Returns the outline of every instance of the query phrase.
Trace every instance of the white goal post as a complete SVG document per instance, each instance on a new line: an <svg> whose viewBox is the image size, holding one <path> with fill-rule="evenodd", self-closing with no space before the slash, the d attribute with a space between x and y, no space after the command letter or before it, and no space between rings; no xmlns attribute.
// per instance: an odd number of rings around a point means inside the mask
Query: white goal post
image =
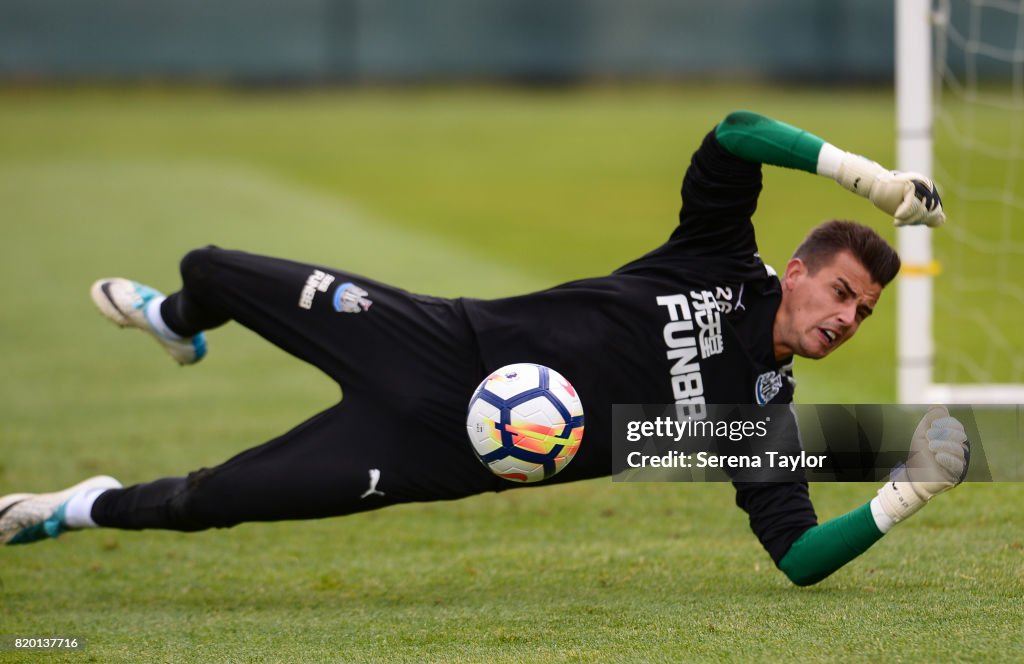
<svg viewBox="0 0 1024 664"><path fill-rule="evenodd" d="M897 281L898 312L897 381L898 400L902 403L1005 403L1024 404L1024 385L976 382L972 384L939 384L934 381L935 345L933 329L935 276L940 268L933 259L932 230L924 227L898 228L897 245L905 266ZM896 33L896 93L897 169L933 175L933 144L934 96L933 25L947 17L933 9L932 0L894 0ZM957 219L950 217L948 224L957 224Z"/></svg>

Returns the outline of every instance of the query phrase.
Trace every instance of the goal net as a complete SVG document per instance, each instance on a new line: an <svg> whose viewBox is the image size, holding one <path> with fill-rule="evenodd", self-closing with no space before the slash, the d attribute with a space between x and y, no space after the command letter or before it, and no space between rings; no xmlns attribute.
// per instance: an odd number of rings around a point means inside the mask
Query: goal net
<svg viewBox="0 0 1024 664"><path fill-rule="evenodd" d="M941 230L901 229L898 239L907 269L900 277L899 396L901 402L1024 403L1024 123L1024 0L897 0L897 109L899 169L930 173L939 187L948 221Z"/></svg>

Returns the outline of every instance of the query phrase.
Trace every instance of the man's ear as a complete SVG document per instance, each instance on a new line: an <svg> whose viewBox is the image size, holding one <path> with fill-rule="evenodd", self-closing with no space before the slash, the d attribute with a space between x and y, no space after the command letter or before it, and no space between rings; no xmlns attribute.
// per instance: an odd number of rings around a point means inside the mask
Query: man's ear
<svg viewBox="0 0 1024 664"><path fill-rule="evenodd" d="M807 275L808 271L807 265L802 259L794 257L789 260L786 267L783 279L783 286L784 290L790 289L794 286L796 281Z"/></svg>

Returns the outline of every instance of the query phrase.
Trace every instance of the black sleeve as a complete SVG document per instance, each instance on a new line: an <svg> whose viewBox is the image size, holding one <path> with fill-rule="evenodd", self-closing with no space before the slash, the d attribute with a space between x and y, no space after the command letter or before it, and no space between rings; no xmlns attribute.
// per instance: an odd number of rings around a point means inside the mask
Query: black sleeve
<svg viewBox="0 0 1024 664"><path fill-rule="evenodd" d="M751 529L777 565L793 543L807 530L817 525L818 521L809 494L807 482L777 483L749 483L735 482L737 505L748 513Z"/></svg>
<svg viewBox="0 0 1024 664"><path fill-rule="evenodd" d="M679 215L679 225L671 238L691 249L697 249L704 255L748 256L757 250L751 219L755 211L762 186L761 165L735 156L722 147L712 130L704 139L701 146L694 154L682 184L682 205Z"/></svg>
<svg viewBox="0 0 1024 664"><path fill-rule="evenodd" d="M807 530L817 524L817 519L802 472L793 474L790 481L782 480L770 471L760 471L744 476L742 471L736 471L731 478L737 491L736 502L749 516L750 527L777 565L793 543ZM784 455L799 454L802 447L799 425L793 410L788 407L774 410L771 418L766 419L767 435L756 440L756 447L761 452L773 452ZM751 405L738 407L743 420L751 422L762 407Z"/></svg>

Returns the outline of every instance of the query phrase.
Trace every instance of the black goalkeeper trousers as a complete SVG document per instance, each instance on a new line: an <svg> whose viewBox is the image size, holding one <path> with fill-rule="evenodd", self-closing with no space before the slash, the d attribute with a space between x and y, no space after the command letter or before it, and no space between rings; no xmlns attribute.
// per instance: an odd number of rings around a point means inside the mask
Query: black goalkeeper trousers
<svg viewBox="0 0 1024 664"><path fill-rule="evenodd" d="M99 525L128 529L158 528L189 531L232 526L242 522L317 518L347 514L404 502L447 500L511 487L480 464L464 435L465 409L473 390L485 375L476 341L459 300L420 296L343 271L210 247L189 252L181 262L182 290L169 296L162 309L171 328L186 335L234 320L298 358L315 365L339 383L344 393L343 401L278 437L241 453L218 466L103 493L93 506L92 516Z"/></svg>

